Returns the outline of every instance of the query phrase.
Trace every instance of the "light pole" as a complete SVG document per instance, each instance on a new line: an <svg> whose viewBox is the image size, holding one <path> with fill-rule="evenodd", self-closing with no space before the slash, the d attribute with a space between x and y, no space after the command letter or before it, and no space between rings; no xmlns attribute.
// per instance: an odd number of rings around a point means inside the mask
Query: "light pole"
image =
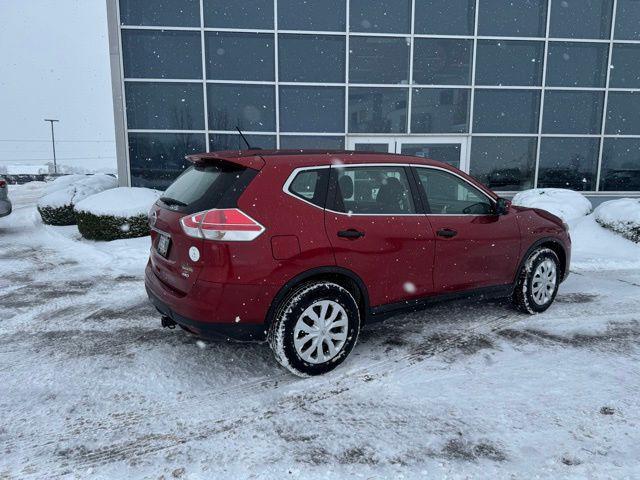
<svg viewBox="0 0 640 480"><path fill-rule="evenodd" d="M52 145L53 151L54 169L54 173L57 174L57 167L56 156L55 143L54 126L54 122L59 122L59 120L57 119L44 119L44 121L50 122L51 126L51 131Z"/></svg>

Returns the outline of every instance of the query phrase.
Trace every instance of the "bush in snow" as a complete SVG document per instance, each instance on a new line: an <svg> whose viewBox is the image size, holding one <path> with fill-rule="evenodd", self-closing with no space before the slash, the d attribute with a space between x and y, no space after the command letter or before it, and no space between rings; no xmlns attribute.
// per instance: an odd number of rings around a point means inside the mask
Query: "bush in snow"
<svg viewBox="0 0 640 480"><path fill-rule="evenodd" d="M604 202L595 209L594 214L596 221L602 226L613 231L634 242L640 243L640 199L623 198Z"/></svg>
<svg viewBox="0 0 640 480"><path fill-rule="evenodd" d="M117 239L131 238L145 236L150 234L147 214L162 192L150 189L135 187L121 187L108 190L91 196L75 205L75 212L79 231L83 237L92 240L98 240L109 241Z"/></svg>
<svg viewBox="0 0 640 480"><path fill-rule="evenodd" d="M37 208L44 223L51 225L72 225L76 223L74 209L74 205L91 195L117 186L117 179L113 176L102 174L90 175L92 176L80 175L71 175L60 177L49 184L45 189L45 194L38 202Z"/></svg>
<svg viewBox="0 0 640 480"><path fill-rule="evenodd" d="M523 191L515 195L512 201L514 205L545 210L559 217L566 222L582 217L590 213L592 209L592 204L586 197L578 192L566 189L550 188L538 188Z"/></svg>

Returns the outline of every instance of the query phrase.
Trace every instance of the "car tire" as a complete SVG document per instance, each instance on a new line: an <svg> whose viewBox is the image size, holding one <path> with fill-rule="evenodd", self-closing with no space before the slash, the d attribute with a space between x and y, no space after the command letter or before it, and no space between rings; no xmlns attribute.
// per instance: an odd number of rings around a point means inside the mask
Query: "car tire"
<svg viewBox="0 0 640 480"><path fill-rule="evenodd" d="M526 313L533 314L540 313L548 309L553 302L557 293L560 282L560 262L556 253L549 248L539 247L529 254L519 274L513 293L513 303L518 309Z"/></svg>
<svg viewBox="0 0 640 480"><path fill-rule="evenodd" d="M319 375L331 371L344 361L356 344L360 328L360 312L354 296L346 289L335 283L323 281L306 283L294 289L282 302L277 309L268 336L270 346L278 362L295 375L303 377Z"/></svg>

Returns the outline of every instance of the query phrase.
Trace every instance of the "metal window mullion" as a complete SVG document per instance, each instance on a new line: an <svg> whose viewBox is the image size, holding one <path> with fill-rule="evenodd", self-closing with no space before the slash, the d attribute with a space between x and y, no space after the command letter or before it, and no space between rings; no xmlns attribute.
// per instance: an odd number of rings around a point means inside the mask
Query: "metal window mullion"
<svg viewBox="0 0 640 480"><path fill-rule="evenodd" d="M606 130L606 125L608 105L609 87L610 83L612 59L616 21L617 9L617 0L613 0L613 4L612 21L610 33L607 63L607 71L605 87L604 99L602 116L600 145L597 166L595 192L600 191L600 184L603 153Z"/></svg>
<svg viewBox="0 0 640 480"><path fill-rule="evenodd" d="M350 0L345 0L345 30L346 34L345 39L345 73L344 111L344 120L345 150L347 146L349 129L348 127L349 113L349 66L350 54L349 50L350 40L350 21L349 16Z"/></svg>
<svg viewBox="0 0 640 480"><path fill-rule="evenodd" d="M547 4L546 21L544 46L544 50L542 62L542 77L541 81L542 87L540 95L539 114L537 145L534 170L534 188L537 188L538 184L538 180L542 134L544 106L546 82L547 64L547 60L549 44L550 20L553 0L549 0Z"/></svg>
<svg viewBox="0 0 640 480"><path fill-rule="evenodd" d="M119 65L121 77L120 81L121 95L121 104L125 147L124 150L126 165L126 185L131 187L131 167L129 149L129 134L127 114L126 101L124 61L121 22L121 18L119 1L113 0L115 4L116 18L117 37L119 52Z"/></svg>
<svg viewBox="0 0 640 480"><path fill-rule="evenodd" d="M204 0L199 0L200 16L200 24L201 46L202 76L203 99L204 103L204 122L205 130L206 152L210 152L210 139L209 135L208 112L207 80L206 65L205 40L204 21L204 6L203 4Z"/></svg>
<svg viewBox="0 0 640 480"><path fill-rule="evenodd" d="M471 153L473 129L475 96L476 86L476 60L477 54L478 34L479 0L475 0L474 21L474 33L472 41L473 49L472 54L471 77L471 84L468 126L468 139L466 153L467 158L465 159L468 172L471 172Z"/></svg>
<svg viewBox="0 0 640 480"><path fill-rule="evenodd" d="M410 35L409 39L410 43L409 54L409 61L408 84L409 86L407 112L407 133L410 134L411 132L412 99L413 89L413 69L415 37L414 38L415 28L415 0L411 0L411 14L410 19L411 23L410 28ZM397 144L395 149L397 151ZM396 151L395 153L401 153Z"/></svg>
<svg viewBox="0 0 640 480"><path fill-rule="evenodd" d="M280 114L279 83L279 70L278 33L278 1L274 0L273 9L274 7L274 65L275 97L275 112L276 134L276 148L280 148Z"/></svg>

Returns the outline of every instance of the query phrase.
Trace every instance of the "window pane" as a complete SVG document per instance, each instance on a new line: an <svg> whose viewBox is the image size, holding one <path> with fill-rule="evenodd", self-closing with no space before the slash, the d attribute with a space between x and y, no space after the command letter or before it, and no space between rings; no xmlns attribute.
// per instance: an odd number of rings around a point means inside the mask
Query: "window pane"
<svg viewBox="0 0 640 480"><path fill-rule="evenodd" d="M533 187L533 182L535 167L537 139L520 137L473 137L472 142L470 162L470 171L473 176L489 187L496 190L511 191L525 190Z"/></svg>
<svg viewBox="0 0 640 480"><path fill-rule="evenodd" d="M475 0L415 0L415 34L464 35L473 35L475 19Z"/></svg>
<svg viewBox="0 0 640 480"><path fill-rule="evenodd" d="M478 25L479 35L494 36L541 37L545 37L546 23L546 8L547 0L480 0Z"/></svg>
<svg viewBox="0 0 640 480"><path fill-rule="evenodd" d="M541 144L539 170L538 187L566 188L576 190L588 191L595 190L595 184L600 142L599 138L543 138Z"/></svg>
<svg viewBox="0 0 640 480"><path fill-rule="evenodd" d="M185 83L167 83L127 82L125 86L126 100L127 126L131 129L162 129L185 130L201 130L205 129L204 122L203 89L201 84Z"/></svg>
<svg viewBox="0 0 640 480"><path fill-rule="evenodd" d="M569 0L557 1L551 1L550 36L558 38L601 39L608 39L610 34L613 0Z"/></svg>
<svg viewBox="0 0 640 480"><path fill-rule="evenodd" d="M490 214L493 210L492 204L488 198L477 189L461 179L449 173L438 170L426 168L416 168L417 175L426 195L430 214L465 215L475 215Z"/></svg>
<svg viewBox="0 0 640 480"><path fill-rule="evenodd" d="M615 34L615 39L636 40L640 40L640 3L636 0L617 0L617 8Z"/></svg>
<svg viewBox="0 0 640 480"><path fill-rule="evenodd" d="M184 79L202 79L201 37L199 32L182 31L133 30L122 30L124 76L130 78L161 78Z"/></svg>
<svg viewBox="0 0 640 480"><path fill-rule="evenodd" d="M382 166L380 167L367 167L345 168L339 169L337 203L336 207L339 211L360 214L407 214L416 213L405 170L403 167L394 167Z"/></svg>
<svg viewBox="0 0 640 480"><path fill-rule="evenodd" d="M289 82L293 81L302 82L326 82L341 83L345 81L345 36L309 35L293 35L281 34L278 39L279 57L279 80Z"/></svg>
<svg viewBox="0 0 640 480"><path fill-rule="evenodd" d="M471 85L471 63L473 44L472 40L448 39L419 39L415 39L413 76L414 82L419 84L440 85Z"/></svg>
<svg viewBox="0 0 640 480"><path fill-rule="evenodd" d="M298 0L278 0L278 28L282 30L302 30L325 31L345 31L345 25L346 11L345 0L306 0L302 2Z"/></svg>
<svg viewBox="0 0 640 480"><path fill-rule="evenodd" d="M205 134L142 133L128 133L128 139L131 175L132 186L154 188L165 190L189 164L184 157L189 154L199 153L205 151Z"/></svg>
<svg viewBox="0 0 640 480"><path fill-rule="evenodd" d="M240 1L218 0L203 0L205 27L232 28L241 28L274 29L273 0L244 0Z"/></svg>
<svg viewBox="0 0 640 480"><path fill-rule="evenodd" d="M338 150L344 149L344 137L328 136L283 136L280 137L280 147L283 149L305 149Z"/></svg>
<svg viewBox="0 0 640 480"><path fill-rule="evenodd" d="M209 124L209 130L235 130L237 126L244 131L275 131L275 96L274 87L269 85L243 85L221 84L208 84L207 89Z"/></svg>
<svg viewBox="0 0 640 480"><path fill-rule="evenodd" d="M163 26L200 27L200 21L199 0L165 0L161 3L157 2L150 2L147 0L120 0L120 20L122 25Z"/></svg>
<svg viewBox="0 0 640 480"><path fill-rule="evenodd" d="M610 86L614 88L640 88L640 45L614 44L612 56L612 62L613 67L610 73Z"/></svg>
<svg viewBox="0 0 640 480"><path fill-rule="evenodd" d="M246 144L239 134L210 134L209 138L210 146L210 151L237 150L244 150L248 148ZM252 148L259 148L268 150L276 148L276 139L275 135L253 135L244 133L244 135Z"/></svg>
<svg viewBox="0 0 640 480"><path fill-rule="evenodd" d="M350 57L349 80L353 83L395 84L400 83L406 84L408 80L409 46L406 38L370 37L350 37Z"/></svg>
<svg viewBox="0 0 640 480"><path fill-rule="evenodd" d="M544 49L544 43L528 41L478 40L476 63L476 85L483 85L539 86L542 82L542 60Z"/></svg>
<svg viewBox="0 0 640 480"><path fill-rule="evenodd" d="M588 134L600 134L601 126L604 97L604 92L574 91L546 91L544 103L543 125L542 129L543 133Z"/></svg>
<svg viewBox="0 0 640 480"><path fill-rule="evenodd" d="M389 143L355 143L353 150L357 151L374 152L385 153L389 153Z"/></svg>
<svg viewBox="0 0 640 480"><path fill-rule="evenodd" d="M251 80L274 81L274 34L235 33L221 32L206 32L205 37L207 79L222 80Z"/></svg>
<svg viewBox="0 0 640 480"><path fill-rule="evenodd" d="M608 50L608 44L557 42L550 42L548 48L546 86L605 87Z"/></svg>
<svg viewBox="0 0 640 480"><path fill-rule="evenodd" d="M425 89L415 88L412 94L412 110L411 133L468 133L469 96L469 89Z"/></svg>
<svg viewBox="0 0 640 480"><path fill-rule="evenodd" d="M445 144L413 143L405 143L403 142L401 146L401 154L410 155L434 160L446 163L455 167L460 168L461 146L459 143Z"/></svg>
<svg viewBox="0 0 640 480"><path fill-rule="evenodd" d="M481 133L536 133L538 129L538 121L540 98L540 92L536 90L483 90L476 90L474 106L474 132Z"/></svg>
<svg viewBox="0 0 640 480"><path fill-rule="evenodd" d="M350 30L356 32L375 32L398 33L409 33L410 29L411 5L411 0L380 0L372 2L371 0L350 0Z"/></svg>
<svg viewBox="0 0 640 480"><path fill-rule="evenodd" d="M608 108L606 124L606 134L625 135L640 135L640 93L620 92L610 92L608 98Z"/></svg>
<svg viewBox="0 0 640 480"><path fill-rule="evenodd" d="M286 132L344 132L344 87L305 87L283 86L280 89L279 101L280 107L280 130Z"/></svg>
<svg viewBox="0 0 640 480"><path fill-rule="evenodd" d="M617 139L607 138L604 140L601 170L601 180L600 189L607 191L636 191L640 190L640 139Z"/></svg>
<svg viewBox="0 0 640 480"><path fill-rule="evenodd" d="M407 128L407 107L408 89L402 88L359 88L351 87L349 91L349 132L354 133L405 133Z"/></svg>
<svg viewBox="0 0 640 480"><path fill-rule="evenodd" d="M298 173L290 185L289 190L291 193L299 197L320 207L324 208L326 198L328 183L328 179L330 172L328 168L313 170L305 170Z"/></svg>

